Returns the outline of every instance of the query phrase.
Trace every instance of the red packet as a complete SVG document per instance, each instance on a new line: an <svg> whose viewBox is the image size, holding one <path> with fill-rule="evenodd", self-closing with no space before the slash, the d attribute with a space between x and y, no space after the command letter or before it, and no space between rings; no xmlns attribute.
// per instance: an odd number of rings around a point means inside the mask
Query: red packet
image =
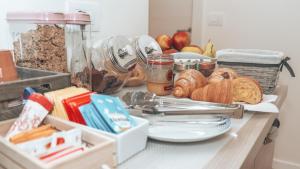
<svg viewBox="0 0 300 169"><path fill-rule="evenodd" d="M69 120L80 124L86 125L86 123L80 112L79 107L86 104L89 104L91 101L90 95L94 93L92 92L88 92L86 93L72 97L65 99L62 101L66 111L68 115Z"/></svg>

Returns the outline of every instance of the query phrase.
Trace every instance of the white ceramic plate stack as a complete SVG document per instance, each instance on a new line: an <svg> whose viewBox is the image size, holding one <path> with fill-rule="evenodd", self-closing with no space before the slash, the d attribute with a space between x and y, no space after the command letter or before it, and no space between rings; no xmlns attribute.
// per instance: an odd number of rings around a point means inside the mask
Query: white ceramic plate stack
<svg viewBox="0 0 300 169"><path fill-rule="evenodd" d="M214 116L206 116L200 115L202 116L169 116L165 117L159 116L148 116L146 117L150 122L149 134L148 135L151 139L168 142L184 143L185 142L195 142L202 141L214 138L227 132L231 129L231 123L230 118Z"/></svg>

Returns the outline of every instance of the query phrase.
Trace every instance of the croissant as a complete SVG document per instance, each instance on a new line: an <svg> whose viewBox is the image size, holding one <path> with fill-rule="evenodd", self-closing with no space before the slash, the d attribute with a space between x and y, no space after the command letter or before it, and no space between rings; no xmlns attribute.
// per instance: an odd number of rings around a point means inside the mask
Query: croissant
<svg viewBox="0 0 300 169"><path fill-rule="evenodd" d="M217 83L225 79L228 79L232 80L238 77L238 75L233 69L227 68L219 68L215 70L211 75L208 80L208 83Z"/></svg>
<svg viewBox="0 0 300 169"><path fill-rule="evenodd" d="M217 83L209 84L202 88L196 89L196 90L192 92L191 99L193 100L202 101L219 103L230 104L233 102L233 84L232 80L228 80L226 79Z"/></svg>
<svg viewBox="0 0 300 169"><path fill-rule="evenodd" d="M174 97L185 98L191 97L190 96L194 90L205 86L207 84L207 80L202 73L198 71L193 69L190 69L185 71L180 74L178 80L176 80L173 92Z"/></svg>
<svg viewBox="0 0 300 169"><path fill-rule="evenodd" d="M233 100L236 102L245 102L251 104L257 104L261 102L262 100L263 95L263 91L261 87L257 81L251 78L247 77L240 77L234 80L233 81Z"/></svg>

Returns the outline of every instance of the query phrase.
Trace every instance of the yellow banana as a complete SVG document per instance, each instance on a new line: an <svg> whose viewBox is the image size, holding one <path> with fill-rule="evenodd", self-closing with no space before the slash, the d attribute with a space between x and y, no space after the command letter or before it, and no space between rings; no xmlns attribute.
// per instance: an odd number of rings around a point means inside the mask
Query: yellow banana
<svg viewBox="0 0 300 169"><path fill-rule="evenodd" d="M206 44L205 52L203 54L204 56L208 56L212 58L215 58L216 56L216 50L214 45L212 41L210 39L207 45Z"/></svg>

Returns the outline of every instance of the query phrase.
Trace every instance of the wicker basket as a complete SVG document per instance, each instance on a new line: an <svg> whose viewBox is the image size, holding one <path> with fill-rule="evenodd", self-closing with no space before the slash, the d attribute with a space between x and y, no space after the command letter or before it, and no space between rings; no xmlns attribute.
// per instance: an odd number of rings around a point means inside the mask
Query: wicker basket
<svg viewBox="0 0 300 169"><path fill-rule="evenodd" d="M265 94L269 94L273 93L274 89L276 88L279 77L279 74L283 66L287 67L293 77L295 76L293 71L287 62L291 58L284 58L284 54L280 52L262 50L248 49L225 49L227 50L218 51L217 55L218 57L218 63L219 67L224 68L231 68L235 70L239 74L243 76L248 76L253 78L259 81L259 82L262 87Z"/></svg>

